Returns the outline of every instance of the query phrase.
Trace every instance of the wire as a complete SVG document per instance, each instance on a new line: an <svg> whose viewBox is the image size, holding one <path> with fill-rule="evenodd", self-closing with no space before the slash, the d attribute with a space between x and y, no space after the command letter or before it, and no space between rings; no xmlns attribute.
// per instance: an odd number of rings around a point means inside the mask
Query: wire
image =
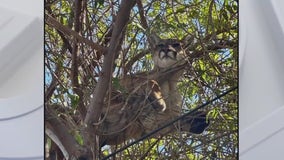
<svg viewBox="0 0 284 160"><path fill-rule="evenodd" d="M193 114L200 109L203 108L208 105L221 98L230 93L238 88L237 86L228 90L203 104L184 114L176 118L171 121L170 121L164 125L152 131L147 134L146 134L132 142L119 149L105 157L101 160L106 160L111 157L133 145L147 138L161 130L171 125L179 120L180 120L192 114Z"/></svg>

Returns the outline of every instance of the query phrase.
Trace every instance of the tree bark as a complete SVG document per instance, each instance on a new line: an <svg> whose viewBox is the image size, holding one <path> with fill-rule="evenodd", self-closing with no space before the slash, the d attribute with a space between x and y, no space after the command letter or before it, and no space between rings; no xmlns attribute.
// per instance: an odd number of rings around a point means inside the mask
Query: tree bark
<svg viewBox="0 0 284 160"><path fill-rule="evenodd" d="M116 18L116 23L115 21L114 26L110 43L110 45L106 54L104 58L104 64L103 62L102 72L99 79L94 91L93 97L90 102L90 104L88 108L86 117L84 122L88 127L93 123L98 121L104 104L104 98L108 89L111 78L112 70L114 61L117 54L118 54L120 41L122 41L121 37L123 37L122 33L124 33L123 30L125 30L127 24L130 16L130 12L132 8L136 2L132 0L122 0L120 9Z"/></svg>
<svg viewBox="0 0 284 160"><path fill-rule="evenodd" d="M92 124L98 121L100 117L104 103L104 99L108 89L111 85L111 81L113 69L114 61L118 54L120 47L121 43L123 39L126 27L129 20L131 8L135 5L136 1L132 0L122 0L117 16L114 23L112 34L109 47L106 54L105 54L101 73L97 84L95 88L93 93L93 97L90 101L84 122L85 123L84 141L85 144L93 148L94 155L93 159L97 159L99 155L99 146L98 142L99 142L98 136L95 136L95 129Z"/></svg>

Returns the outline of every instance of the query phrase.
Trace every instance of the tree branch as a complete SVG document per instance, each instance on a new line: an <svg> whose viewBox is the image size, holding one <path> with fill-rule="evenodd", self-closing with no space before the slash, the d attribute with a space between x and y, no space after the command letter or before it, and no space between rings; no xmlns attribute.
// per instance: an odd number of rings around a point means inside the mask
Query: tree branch
<svg viewBox="0 0 284 160"><path fill-rule="evenodd" d="M137 0L137 4L139 11L139 13L141 21L142 26L144 29L148 29L148 25L146 20L143 8L143 5L141 0Z"/></svg>
<svg viewBox="0 0 284 160"><path fill-rule="evenodd" d="M125 66L124 70L124 74L125 74L130 70L132 66L136 61L140 59L148 53L151 51L149 49L145 49L147 50L144 50L141 52L137 54L132 58L129 60Z"/></svg>
<svg viewBox="0 0 284 160"><path fill-rule="evenodd" d="M86 153L86 150L76 142L75 138L70 134L69 130L59 119L56 115L53 109L55 106L46 106L45 113L45 119L47 123L46 126L47 127L52 131L53 131L60 141L68 153L70 157L79 157L83 154ZM60 106L58 107L63 107L61 106Z"/></svg>
<svg viewBox="0 0 284 160"><path fill-rule="evenodd" d="M119 48L118 44L120 44L119 40L121 41L122 34L128 22L130 14L130 12L135 3L135 1L129 0L124 0L121 2L121 6L116 19L114 26L110 43L110 48L109 46L108 51L104 58L104 61L102 69L102 73L95 88L94 92L94 96L91 100L87 113L84 123L89 127L92 123L97 122L100 116L103 105L103 101L108 88L111 77L113 63Z"/></svg>
<svg viewBox="0 0 284 160"><path fill-rule="evenodd" d="M122 0L119 11L114 24L113 29L111 36L110 45L107 52L104 57L104 60L102 68L102 72L93 93L94 97L90 99L90 104L89 104L84 122L85 123L84 142L87 146L94 147L95 154L93 158L98 157L99 141L97 136L93 137L95 132L95 130L92 124L98 121L100 117L104 103L104 98L110 85L112 72L113 72L113 65L115 58L118 54L119 49L125 33L126 26L129 20L131 10L135 3L135 1L131 0Z"/></svg>
<svg viewBox="0 0 284 160"><path fill-rule="evenodd" d="M75 41L73 44L72 54L71 59L72 57L71 75L71 80L73 87L74 92L79 96L79 105L78 109L82 117L85 117L86 111L86 109L83 100L83 93L79 83L79 75L78 70L79 66L78 61L79 61L78 57L79 53L79 46L77 42L77 39L75 39ZM76 0L75 3L75 13L74 28L76 33L80 34L81 28L81 20L82 0Z"/></svg>
<svg viewBox="0 0 284 160"><path fill-rule="evenodd" d="M77 39L79 42L84 43L88 45L93 48L93 49L97 51L96 54L96 58L99 59L100 59L101 55L102 55L107 52L105 51L108 50L104 47L90 40L85 38L80 35L75 31L74 31L68 27L63 25L50 15L46 13L45 22L52 27L60 31L65 34L65 35L70 36L70 35Z"/></svg>

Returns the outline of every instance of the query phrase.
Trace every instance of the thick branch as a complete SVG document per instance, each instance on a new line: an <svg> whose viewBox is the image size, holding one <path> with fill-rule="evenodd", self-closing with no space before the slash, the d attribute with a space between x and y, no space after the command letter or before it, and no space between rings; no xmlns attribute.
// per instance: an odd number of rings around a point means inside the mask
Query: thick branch
<svg viewBox="0 0 284 160"><path fill-rule="evenodd" d="M74 137L69 133L69 129L63 124L52 110L55 107L53 106L47 106L46 110L45 111L45 119L47 123L46 126L53 131L65 148L71 157L79 157L83 154L81 153L85 153L85 149L77 143Z"/></svg>
<svg viewBox="0 0 284 160"><path fill-rule="evenodd" d="M144 29L148 29L148 25L146 20L143 8L143 5L141 0L137 0L137 4L139 11L139 13L141 21L142 26Z"/></svg>
<svg viewBox="0 0 284 160"><path fill-rule="evenodd" d="M85 125L86 123L89 128L92 123L97 122L100 116L102 110L104 98L106 94L111 78L112 70L113 63L119 48L120 41L122 41L121 37L123 36L122 34L125 29L129 19L130 13L131 10L135 3L135 1L129 0L123 0L121 3L120 11L119 9L114 26L111 39L109 48L107 53L104 58L104 64L103 62L102 72L94 91L94 97L91 99L90 103L85 120Z"/></svg>

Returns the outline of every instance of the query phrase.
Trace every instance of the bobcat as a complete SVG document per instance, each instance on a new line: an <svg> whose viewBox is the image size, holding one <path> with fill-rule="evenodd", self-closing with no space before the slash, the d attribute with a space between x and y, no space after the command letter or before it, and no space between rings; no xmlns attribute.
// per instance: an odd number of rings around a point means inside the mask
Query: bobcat
<svg viewBox="0 0 284 160"><path fill-rule="evenodd" d="M183 73L183 70L176 70L167 72L168 70L182 65L186 63L184 50L182 49L182 45L178 40L172 39L160 39L158 36L154 35L150 37L150 43L153 53L154 69L148 73L141 73L131 76L126 76L119 81L123 91L113 91L113 97L108 106L104 108L102 116L102 123L98 125L98 131L101 136L100 139L101 146L106 144L111 145L119 144L129 139L135 139L140 137L163 125L167 122L181 115L181 96L177 89L177 83L180 77ZM205 121L206 113L204 112L197 112L194 117L187 117L181 120L178 124L176 123L160 131L151 137L167 134L173 130L178 130L199 134L203 132L209 124ZM164 74L159 75L163 70Z"/></svg>

